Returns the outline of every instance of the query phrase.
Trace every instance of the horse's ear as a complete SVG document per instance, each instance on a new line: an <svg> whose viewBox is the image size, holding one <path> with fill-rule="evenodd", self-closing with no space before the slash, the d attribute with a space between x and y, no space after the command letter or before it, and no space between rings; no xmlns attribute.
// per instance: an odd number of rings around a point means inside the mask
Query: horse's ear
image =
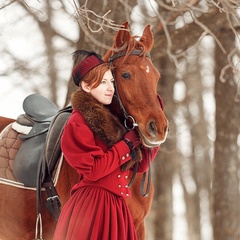
<svg viewBox="0 0 240 240"><path fill-rule="evenodd" d="M126 42L129 42L130 38L130 33L128 27L128 22L124 22L122 25L121 29L118 32L115 38L115 44L114 44L116 48L122 47Z"/></svg>
<svg viewBox="0 0 240 240"><path fill-rule="evenodd" d="M153 34L151 30L151 26L149 25L147 25L144 30L143 33L142 37L140 39L140 43L141 41L149 52L151 50L154 43L154 39Z"/></svg>
<svg viewBox="0 0 240 240"><path fill-rule="evenodd" d="M113 45L113 48L121 48L125 43L129 41L130 37L130 35L128 27L128 22L123 22L121 25L121 27L117 34L116 34ZM111 48L103 57L103 61L107 62L110 57L112 54Z"/></svg>

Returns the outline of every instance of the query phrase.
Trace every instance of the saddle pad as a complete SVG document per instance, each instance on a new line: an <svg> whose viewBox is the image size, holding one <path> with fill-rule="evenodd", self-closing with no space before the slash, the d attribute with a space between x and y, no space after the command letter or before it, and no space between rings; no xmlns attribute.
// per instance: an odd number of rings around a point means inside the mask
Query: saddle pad
<svg viewBox="0 0 240 240"><path fill-rule="evenodd" d="M27 187L26 187L20 182L17 179L14 175L13 172L14 163L16 155L22 144L22 139L21 141L18 137L20 133L20 135L23 133L21 128L21 133L13 129L16 129L16 127L13 128L14 124L16 124L16 122L10 124L1 132L0 133L0 182L2 183L11 185L17 187L21 187L31 189ZM52 173L54 185L57 183L62 163L63 159L63 155L61 155L60 160L56 165ZM20 130L18 125L17 127L19 131ZM36 188L30 188L34 190Z"/></svg>
<svg viewBox="0 0 240 240"><path fill-rule="evenodd" d="M3 178L15 181L17 181L14 175L13 174L13 166L15 157L22 143L22 142L18 137L19 133L12 129L12 124L9 124L0 134L0 178Z"/></svg>

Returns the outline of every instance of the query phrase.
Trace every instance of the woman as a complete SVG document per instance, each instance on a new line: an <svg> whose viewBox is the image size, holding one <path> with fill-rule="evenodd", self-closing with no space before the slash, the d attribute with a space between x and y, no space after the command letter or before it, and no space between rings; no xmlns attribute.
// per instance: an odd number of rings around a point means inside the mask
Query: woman
<svg viewBox="0 0 240 240"><path fill-rule="evenodd" d="M114 79L109 64L105 63L96 53L79 50L74 53L74 58L76 66L73 71L73 77L74 83L80 88L72 96L72 101L73 112L65 127L62 137L61 144L62 150L66 159L71 166L76 169L80 176L80 180L72 189L70 198L63 208L58 222L54 236L54 240L136 240L137 238L132 218L124 199L130 197L131 193L128 187L128 178L129 170L122 170L130 167L141 156L136 153L141 143L140 139L134 130L127 132L123 126L116 117L108 110L107 106L111 103L114 92ZM141 151L143 159L139 165L139 170L144 171L147 169L147 161L143 161L148 151L146 149ZM158 150L156 148L151 155L152 160Z"/></svg>

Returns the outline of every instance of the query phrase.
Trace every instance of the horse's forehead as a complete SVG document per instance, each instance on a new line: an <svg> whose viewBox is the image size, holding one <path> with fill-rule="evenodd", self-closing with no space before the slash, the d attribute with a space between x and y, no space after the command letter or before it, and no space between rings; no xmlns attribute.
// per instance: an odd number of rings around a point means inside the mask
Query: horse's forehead
<svg viewBox="0 0 240 240"><path fill-rule="evenodd" d="M160 74L156 68L155 69L154 65L146 63L142 64L138 67L143 71L141 72L144 72L146 74L152 74L157 76L155 77L159 77L160 75Z"/></svg>
<svg viewBox="0 0 240 240"><path fill-rule="evenodd" d="M142 57L136 56L137 57L127 59L120 64L117 65L121 68L119 69L127 70L127 69L131 70L137 75L143 74L146 75L153 75L157 78L161 77L160 76L160 74L156 67L153 64L150 58L146 57Z"/></svg>

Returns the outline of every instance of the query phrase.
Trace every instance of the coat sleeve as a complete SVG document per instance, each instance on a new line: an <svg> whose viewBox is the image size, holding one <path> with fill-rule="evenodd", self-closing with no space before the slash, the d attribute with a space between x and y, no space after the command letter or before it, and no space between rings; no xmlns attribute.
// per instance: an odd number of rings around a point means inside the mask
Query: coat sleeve
<svg viewBox="0 0 240 240"><path fill-rule="evenodd" d="M68 163L74 168L81 174L88 179L92 181L95 181L107 175L112 172L123 164L131 159L129 147L127 145L123 140L117 143L111 148L104 152L100 146L96 145L95 138L92 132L87 125L82 123L70 122L65 126L61 140L61 145L62 151Z"/></svg>
<svg viewBox="0 0 240 240"><path fill-rule="evenodd" d="M149 163L151 164L152 162L155 158L159 149L159 147L149 148L143 147L142 150L142 161L139 163L138 172L145 172L149 167ZM149 157L149 161L148 159Z"/></svg>

